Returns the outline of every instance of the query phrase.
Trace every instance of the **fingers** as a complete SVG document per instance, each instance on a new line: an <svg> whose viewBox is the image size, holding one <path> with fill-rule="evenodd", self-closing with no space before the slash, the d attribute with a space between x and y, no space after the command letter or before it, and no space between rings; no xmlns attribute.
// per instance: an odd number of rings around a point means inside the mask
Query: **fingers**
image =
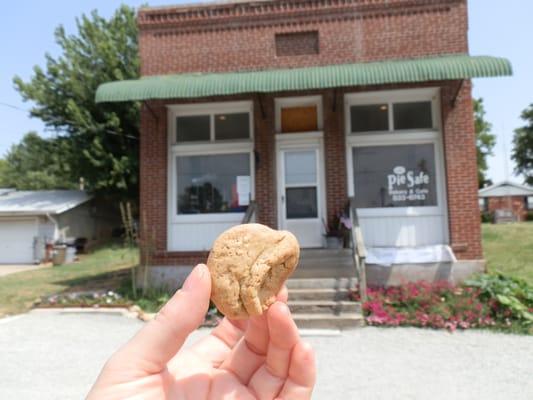
<svg viewBox="0 0 533 400"><path fill-rule="evenodd" d="M124 348L115 356L127 363L137 365L148 374L160 372L181 347L189 334L201 324L208 309L211 287L210 273L205 265L201 264L193 269L183 286L167 303L158 314L156 318L139 331Z"/></svg>
<svg viewBox="0 0 533 400"><path fill-rule="evenodd" d="M247 327L244 333L244 340L238 342L233 350L226 360L222 363L221 368L228 370L235 374L243 384L247 384L251 377L254 373L264 361L264 358L267 353L269 340L269 332L267 320L267 314L271 311L267 311L261 315L252 317L247 321ZM283 286L276 298L280 302L286 302L288 297L287 288Z"/></svg>
<svg viewBox="0 0 533 400"><path fill-rule="evenodd" d="M314 352L310 345L306 343L300 342L294 347L290 362L288 378L284 385L279 397L284 399L299 400L306 400L311 399L312 392L316 381L316 364Z"/></svg>
<svg viewBox="0 0 533 400"><path fill-rule="evenodd" d="M282 388L288 376L292 350L300 341L298 330L290 314L288 307L280 302L276 302L268 311L267 317L269 336L269 340L265 362L257 371L250 380L249 385L259 399L270 399L275 398Z"/></svg>

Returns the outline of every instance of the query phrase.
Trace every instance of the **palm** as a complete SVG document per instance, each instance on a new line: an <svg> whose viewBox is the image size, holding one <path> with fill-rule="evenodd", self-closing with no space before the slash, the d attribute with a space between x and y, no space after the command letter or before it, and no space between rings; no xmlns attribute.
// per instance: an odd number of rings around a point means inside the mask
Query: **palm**
<svg viewBox="0 0 533 400"><path fill-rule="evenodd" d="M231 321L225 318L210 334L191 347L179 350L188 333L171 330L165 334L173 336L174 342L169 342L167 336L155 340L154 345L135 352L136 345L143 346L142 340L149 338L167 328L169 322L184 317L177 306L166 306L158 318L144 328L125 348L121 350L109 361L90 394L89 398L198 399L310 399L315 378L313 351L301 341L296 327L285 304L278 301L262 316L243 321ZM164 345L166 340L165 354L154 354L157 346ZM199 302L193 301L186 305L190 314L197 314L189 309ZM277 296L279 300L286 301L286 291ZM197 320L185 329L192 332ZM198 291L192 291L191 296L198 295Z"/></svg>

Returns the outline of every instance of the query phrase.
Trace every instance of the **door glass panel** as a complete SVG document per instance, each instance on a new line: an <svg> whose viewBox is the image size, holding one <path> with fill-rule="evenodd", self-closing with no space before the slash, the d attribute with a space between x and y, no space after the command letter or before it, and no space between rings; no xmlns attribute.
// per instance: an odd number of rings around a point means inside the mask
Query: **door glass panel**
<svg viewBox="0 0 533 400"><path fill-rule="evenodd" d="M286 188L286 219L309 218L318 218L317 199L317 189L314 185L313 187L308 187Z"/></svg>
<svg viewBox="0 0 533 400"><path fill-rule="evenodd" d="M353 147L354 191L356 206L362 208L399 207L418 206L437 206L435 159L434 144L411 144L407 145Z"/></svg>
<svg viewBox="0 0 533 400"><path fill-rule="evenodd" d="M316 151L312 150L310 151L301 151L285 152L285 184L289 185L294 184L302 184L317 183Z"/></svg>

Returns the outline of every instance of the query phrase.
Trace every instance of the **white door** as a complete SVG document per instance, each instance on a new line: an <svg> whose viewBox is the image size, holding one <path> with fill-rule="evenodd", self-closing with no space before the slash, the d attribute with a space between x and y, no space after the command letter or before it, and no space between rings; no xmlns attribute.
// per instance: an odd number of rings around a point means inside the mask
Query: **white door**
<svg viewBox="0 0 533 400"><path fill-rule="evenodd" d="M34 262L34 253L33 249L34 239L37 235L37 222L33 219L20 219L18 220L0 220L0 264L26 264Z"/></svg>
<svg viewBox="0 0 533 400"><path fill-rule="evenodd" d="M278 156L278 185L280 220L280 228L292 232L297 238L302 248L323 247L323 219L324 197L322 179L322 157L320 145L304 145L296 147L294 145L288 148L279 147Z"/></svg>

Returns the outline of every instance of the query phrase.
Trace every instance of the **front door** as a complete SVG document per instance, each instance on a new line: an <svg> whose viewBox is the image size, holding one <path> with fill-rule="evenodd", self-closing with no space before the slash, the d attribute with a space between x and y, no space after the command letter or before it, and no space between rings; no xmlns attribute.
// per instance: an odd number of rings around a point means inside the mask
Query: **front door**
<svg viewBox="0 0 533 400"><path fill-rule="evenodd" d="M322 178L322 150L320 144L312 144L300 145L292 143L288 146L279 145L278 150L278 207L280 219L280 228L292 232L297 238L302 248L323 247L323 220L324 196Z"/></svg>

